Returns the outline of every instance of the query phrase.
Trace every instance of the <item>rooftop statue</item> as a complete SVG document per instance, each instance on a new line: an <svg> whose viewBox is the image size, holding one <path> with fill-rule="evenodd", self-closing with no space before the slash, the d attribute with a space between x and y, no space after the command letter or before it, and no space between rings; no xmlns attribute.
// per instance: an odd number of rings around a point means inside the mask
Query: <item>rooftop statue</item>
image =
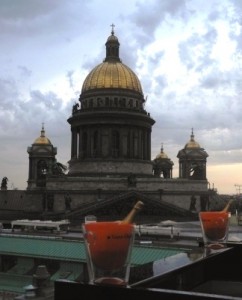
<svg viewBox="0 0 242 300"><path fill-rule="evenodd" d="M7 184L8 178L7 177L3 177L1 185L1 190L7 190Z"/></svg>

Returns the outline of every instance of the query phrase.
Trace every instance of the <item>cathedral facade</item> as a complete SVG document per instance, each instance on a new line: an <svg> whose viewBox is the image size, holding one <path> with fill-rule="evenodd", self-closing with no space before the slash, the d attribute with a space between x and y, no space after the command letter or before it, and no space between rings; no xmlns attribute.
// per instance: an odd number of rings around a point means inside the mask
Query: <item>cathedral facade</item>
<svg viewBox="0 0 242 300"><path fill-rule="evenodd" d="M81 220L87 215L93 214L102 219L116 219L126 214L137 200L142 200L146 207L140 216L141 220L158 220L166 216L189 216L196 211L206 209L209 199L208 182L206 176L206 165L208 154L195 140L193 130L190 139L178 153L179 165L179 178L172 178L172 169L174 164L164 152L163 147L155 159L151 159L151 141L152 127L155 121L145 109L145 101L141 84L136 74L122 62L119 56L119 40L112 31L106 42L106 56L103 62L92 69L83 82L82 89L78 102L74 105L70 116L67 120L70 126L71 135L70 156L68 172L63 171L63 166L56 161L57 150L46 136L44 127L42 127L41 134L28 149L29 159L29 166L28 185L26 191L21 191L26 210L30 214L40 215L49 218L67 218L77 222ZM193 205L191 209L191 198Z"/></svg>

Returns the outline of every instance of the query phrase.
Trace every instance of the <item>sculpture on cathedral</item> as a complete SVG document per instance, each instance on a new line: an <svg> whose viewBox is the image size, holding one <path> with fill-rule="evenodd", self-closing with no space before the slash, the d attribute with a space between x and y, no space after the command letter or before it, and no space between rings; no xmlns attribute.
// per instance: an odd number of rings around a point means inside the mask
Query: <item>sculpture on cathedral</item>
<svg viewBox="0 0 242 300"><path fill-rule="evenodd" d="M192 212L196 212L197 211L196 206L196 199L195 195L192 195L190 201L190 211Z"/></svg>
<svg viewBox="0 0 242 300"><path fill-rule="evenodd" d="M137 183L136 175L132 173L130 173L127 178L128 184L128 186L132 186L135 187Z"/></svg>
<svg viewBox="0 0 242 300"><path fill-rule="evenodd" d="M78 111L79 105L80 104L76 103L73 105L72 112L73 113L74 113Z"/></svg>
<svg viewBox="0 0 242 300"><path fill-rule="evenodd" d="M55 160L52 166L52 171L53 175L65 175L66 169L67 171L67 167L61 163L59 162L56 161L58 160Z"/></svg>
<svg viewBox="0 0 242 300"><path fill-rule="evenodd" d="M3 177L1 184L1 190L7 190L7 186L8 178L7 177Z"/></svg>
<svg viewBox="0 0 242 300"><path fill-rule="evenodd" d="M66 211L71 210L71 205L72 199L70 195L69 194L68 192L67 195L66 193L64 197L65 201L65 209L68 210Z"/></svg>
<svg viewBox="0 0 242 300"><path fill-rule="evenodd" d="M203 164L199 163L193 163L190 169L190 178L198 180L200 180L204 179L204 169Z"/></svg>

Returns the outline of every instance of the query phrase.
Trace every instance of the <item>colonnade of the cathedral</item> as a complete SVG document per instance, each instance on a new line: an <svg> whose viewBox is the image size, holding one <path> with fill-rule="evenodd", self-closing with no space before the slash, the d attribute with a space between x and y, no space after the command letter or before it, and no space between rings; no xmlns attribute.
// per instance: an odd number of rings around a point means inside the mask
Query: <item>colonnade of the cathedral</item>
<svg viewBox="0 0 242 300"><path fill-rule="evenodd" d="M78 159L94 158L115 159L120 158L129 159L150 160L151 154L151 130L147 128L132 128L124 127L121 128L113 126L101 127L96 126L92 127L72 128L71 159L79 158Z"/></svg>

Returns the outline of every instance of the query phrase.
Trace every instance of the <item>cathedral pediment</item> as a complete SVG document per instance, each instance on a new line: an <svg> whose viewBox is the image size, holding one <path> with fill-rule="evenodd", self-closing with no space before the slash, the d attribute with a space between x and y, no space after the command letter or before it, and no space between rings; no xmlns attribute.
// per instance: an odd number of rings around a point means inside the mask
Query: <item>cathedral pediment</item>
<svg viewBox="0 0 242 300"><path fill-rule="evenodd" d="M146 220L147 215L147 222L150 221L156 222L162 220L167 215L177 217L175 216L187 215L189 212L186 210L165 202L166 201L152 199L152 197L146 197L143 193L136 191L128 191L130 192L125 192L118 195L109 199L98 200L94 203L90 203L90 204L73 210L66 215L67 218L72 219L78 219L83 221L86 216L91 215L95 215L98 221L121 220L126 216L133 207L137 201L141 201L144 203L144 207L137 215L135 220L138 224L142 218L142 221Z"/></svg>

